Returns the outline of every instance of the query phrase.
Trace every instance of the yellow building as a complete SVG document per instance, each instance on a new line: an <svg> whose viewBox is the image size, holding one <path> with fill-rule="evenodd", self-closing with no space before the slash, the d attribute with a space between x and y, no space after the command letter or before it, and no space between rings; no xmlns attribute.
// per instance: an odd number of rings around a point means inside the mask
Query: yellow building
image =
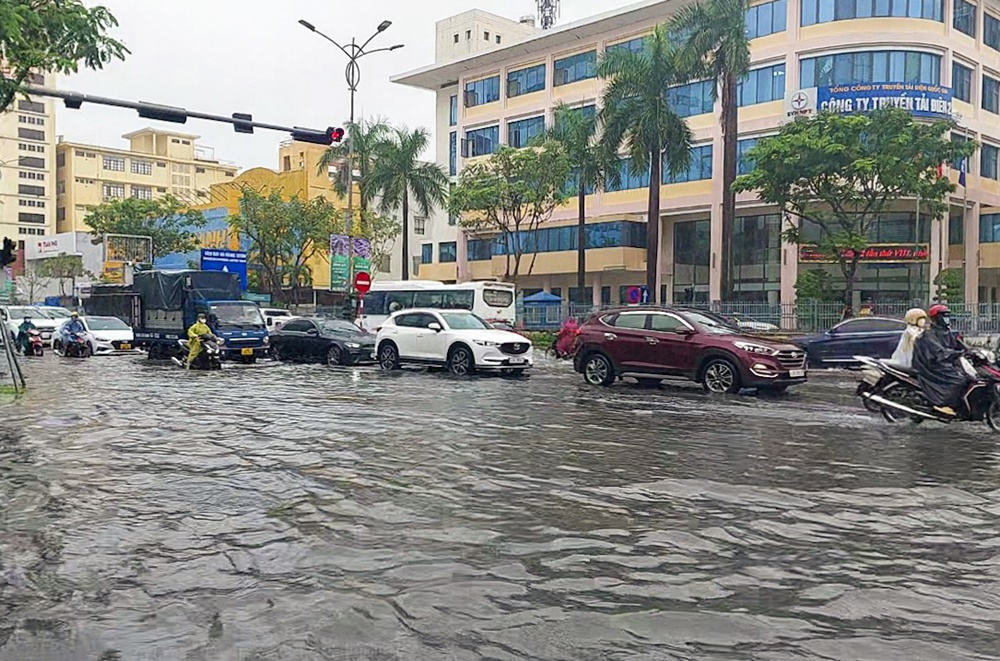
<svg viewBox="0 0 1000 661"><path fill-rule="evenodd" d="M147 128L122 136L129 141L128 149L122 149L61 141L56 146L56 224L58 233L89 231L84 220L91 209L107 201L129 197L151 199L169 194L192 204L203 204L211 200L210 189L213 185L234 180L239 167L216 160L212 150L196 144L197 136Z"/></svg>

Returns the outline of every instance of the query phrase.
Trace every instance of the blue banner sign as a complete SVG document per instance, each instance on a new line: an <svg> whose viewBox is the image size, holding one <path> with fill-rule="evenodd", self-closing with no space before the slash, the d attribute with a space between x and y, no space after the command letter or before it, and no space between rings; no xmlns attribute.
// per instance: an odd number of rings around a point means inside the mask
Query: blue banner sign
<svg viewBox="0 0 1000 661"><path fill-rule="evenodd" d="M235 273L240 276L242 289L246 292L247 284L247 252L213 249L201 249L201 270L210 271L218 271Z"/></svg>
<svg viewBox="0 0 1000 661"><path fill-rule="evenodd" d="M910 111L914 116L937 119L950 119L952 115L952 90L947 87L918 83L860 83L856 84L825 87L819 87L816 91L816 108L820 111L830 111L838 113L863 113L890 106Z"/></svg>

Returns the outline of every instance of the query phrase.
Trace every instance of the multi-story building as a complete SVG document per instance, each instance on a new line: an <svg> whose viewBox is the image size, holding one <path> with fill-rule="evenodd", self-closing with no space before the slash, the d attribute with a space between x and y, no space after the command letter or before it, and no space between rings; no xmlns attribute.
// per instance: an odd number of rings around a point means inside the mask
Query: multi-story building
<svg viewBox="0 0 1000 661"><path fill-rule="evenodd" d="M41 236L52 233L55 229L56 152L55 115L52 100L46 98L30 99L16 98L7 112L0 114L0 238L10 238L19 243L19 258L22 254L26 237ZM30 84L52 87L54 76L31 73Z"/></svg>
<svg viewBox="0 0 1000 661"><path fill-rule="evenodd" d="M876 222L870 241L897 249L873 251L860 266L858 292L875 300L926 298L942 268L964 268L966 301L997 301L1000 292L1000 0L773 0L753 3L747 18L753 68L739 90L740 154L798 112L814 110L816 105L849 112L852 97L905 105L907 97L928 92L937 99L926 114L953 117L960 124L952 139L972 138L983 144L969 163L967 181L950 199L950 213L940 218L920 217L916 202L905 201ZM490 49L449 59L394 77L394 82L435 92L438 160L454 177L469 159L492 153L501 145L521 146L553 121L553 108L560 102L592 112L599 105L604 83L595 74L600 55L613 48L641 48L643 37L689 0L647 0ZM687 119L694 135L690 168L661 180L659 291L661 301L713 301L721 299L722 140L719 103L713 100L713 81L695 81L668 91L676 111ZM645 283L647 180L629 175L625 167L622 186L588 195L588 290L575 292L575 199L561 208L529 241L538 247L533 274L518 279L526 293L544 289L581 302L603 304L623 302L626 287ZM799 270L836 267L818 262L816 252L782 243L781 232L787 221L777 211L748 194L738 197L731 260L736 300L793 303ZM431 219L412 252L422 262L418 277L453 281L496 277L503 273L499 245L466 235L452 219L440 214ZM446 35L438 24L438 43L454 37L454 27ZM957 183L960 171L952 168L950 175ZM753 166L741 158L741 172Z"/></svg>
<svg viewBox="0 0 1000 661"><path fill-rule="evenodd" d="M56 146L56 221L58 232L89 232L85 219L91 209L107 201L129 197L151 199L169 194L197 206L209 201L209 190L212 185L232 180L238 171L237 166L216 160L212 150L196 144L197 136L146 128L122 136L129 141L129 149L89 145L60 140Z"/></svg>

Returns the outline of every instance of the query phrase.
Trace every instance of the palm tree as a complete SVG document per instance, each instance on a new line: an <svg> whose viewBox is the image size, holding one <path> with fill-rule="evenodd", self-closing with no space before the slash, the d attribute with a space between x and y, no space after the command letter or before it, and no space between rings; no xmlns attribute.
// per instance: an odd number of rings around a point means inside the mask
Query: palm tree
<svg viewBox="0 0 1000 661"><path fill-rule="evenodd" d="M670 25L671 31L687 36L680 50L682 58L692 65L701 64L702 70L718 83L713 89L713 98L718 98L721 89L723 152L722 261L722 291L724 297L733 291L731 243L734 230L736 194L732 188L737 176L738 124L737 90L740 81L747 76L750 66L750 46L745 21L751 0L701 0L678 10Z"/></svg>
<svg viewBox="0 0 1000 661"><path fill-rule="evenodd" d="M691 132L686 122L669 106L666 91L671 87L687 81L689 72L679 59L665 25L658 25L638 53L623 49L606 53L599 63L598 74L608 81L603 93L600 120L603 127L603 142L615 154L624 144L630 157L630 171L635 176L649 175L647 222L647 264L646 283L652 302L657 300L657 269L659 248L660 190L663 165L672 173L686 169L690 159Z"/></svg>
<svg viewBox="0 0 1000 661"><path fill-rule="evenodd" d="M568 155L573 174L568 184L575 186L578 202L577 292L583 297L586 275L586 195L602 189L608 176L617 182L620 171L616 154L597 139L597 118L592 114L586 114L583 108L573 108L561 103L555 109L555 121L553 126L547 130L541 141L553 140L561 144Z"/></svg>
<svg viewBox="0 0 1000 661"><path fill-rule="evenodd" d="M342 197L346 196L351 180L352 171L356 170L360 173L357 179L360 196L359 207L362 219L376 192L368 183L379 153L390 132L390 128L383 118L377 117L347 125L347 141L331 147L325 151L318 165L318 173L322 175L329 171L330 166L339 166L338 175L333 182L334 191ZM354 167L345 167L344 163L351 152Z"/></svg>
<svg viewBox="0 0 1000 661"><path fill-rule="evenodd" d="M400 208L402 216L402 280L409 280L409 208L411 195L421 215L429 215L433 208L443 204L447 195L448 177L437 164L419 161L419 157L429 145L429 134L425 128L410 130L403 126L392 130L380 148L368 183L372 193L381 197L380 210L386 214Z"/></svg>

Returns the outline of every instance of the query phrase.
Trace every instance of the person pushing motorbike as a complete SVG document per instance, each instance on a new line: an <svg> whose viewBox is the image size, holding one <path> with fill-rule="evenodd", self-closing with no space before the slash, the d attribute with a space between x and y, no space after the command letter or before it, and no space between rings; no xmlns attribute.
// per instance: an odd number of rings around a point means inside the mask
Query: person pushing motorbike
<svg viewBox="0 0 1000 661"><path fill-rule="evenodd" d="M945 304L934 304L928 312L930 324L916 341L913 354L913 368L917 370L919 381L925 395L936 410L947 415L956 415L955 409L966 386L972 379L963 368L959 359L968 351L950 327L950 310Z"/></svg>
<svg viewBox="0 0 1000 661"><path fill-rule="evenodd" d="M18 333L16 339L16 346L22 351L25 356L31 353L31 343L29 333L32 330L37 330L30 317L25 317L18 328Z"/></svg>
<svg viewBox="0 0 1000 661"><path fill-rule="evenodd" d="M189 328L187 332L189 343L189 352L186 366L189 370L203 349L202 342L203 336L208 338L215 337L207 322L207 315L204 313L199 313L196 322Z"/></svg>

